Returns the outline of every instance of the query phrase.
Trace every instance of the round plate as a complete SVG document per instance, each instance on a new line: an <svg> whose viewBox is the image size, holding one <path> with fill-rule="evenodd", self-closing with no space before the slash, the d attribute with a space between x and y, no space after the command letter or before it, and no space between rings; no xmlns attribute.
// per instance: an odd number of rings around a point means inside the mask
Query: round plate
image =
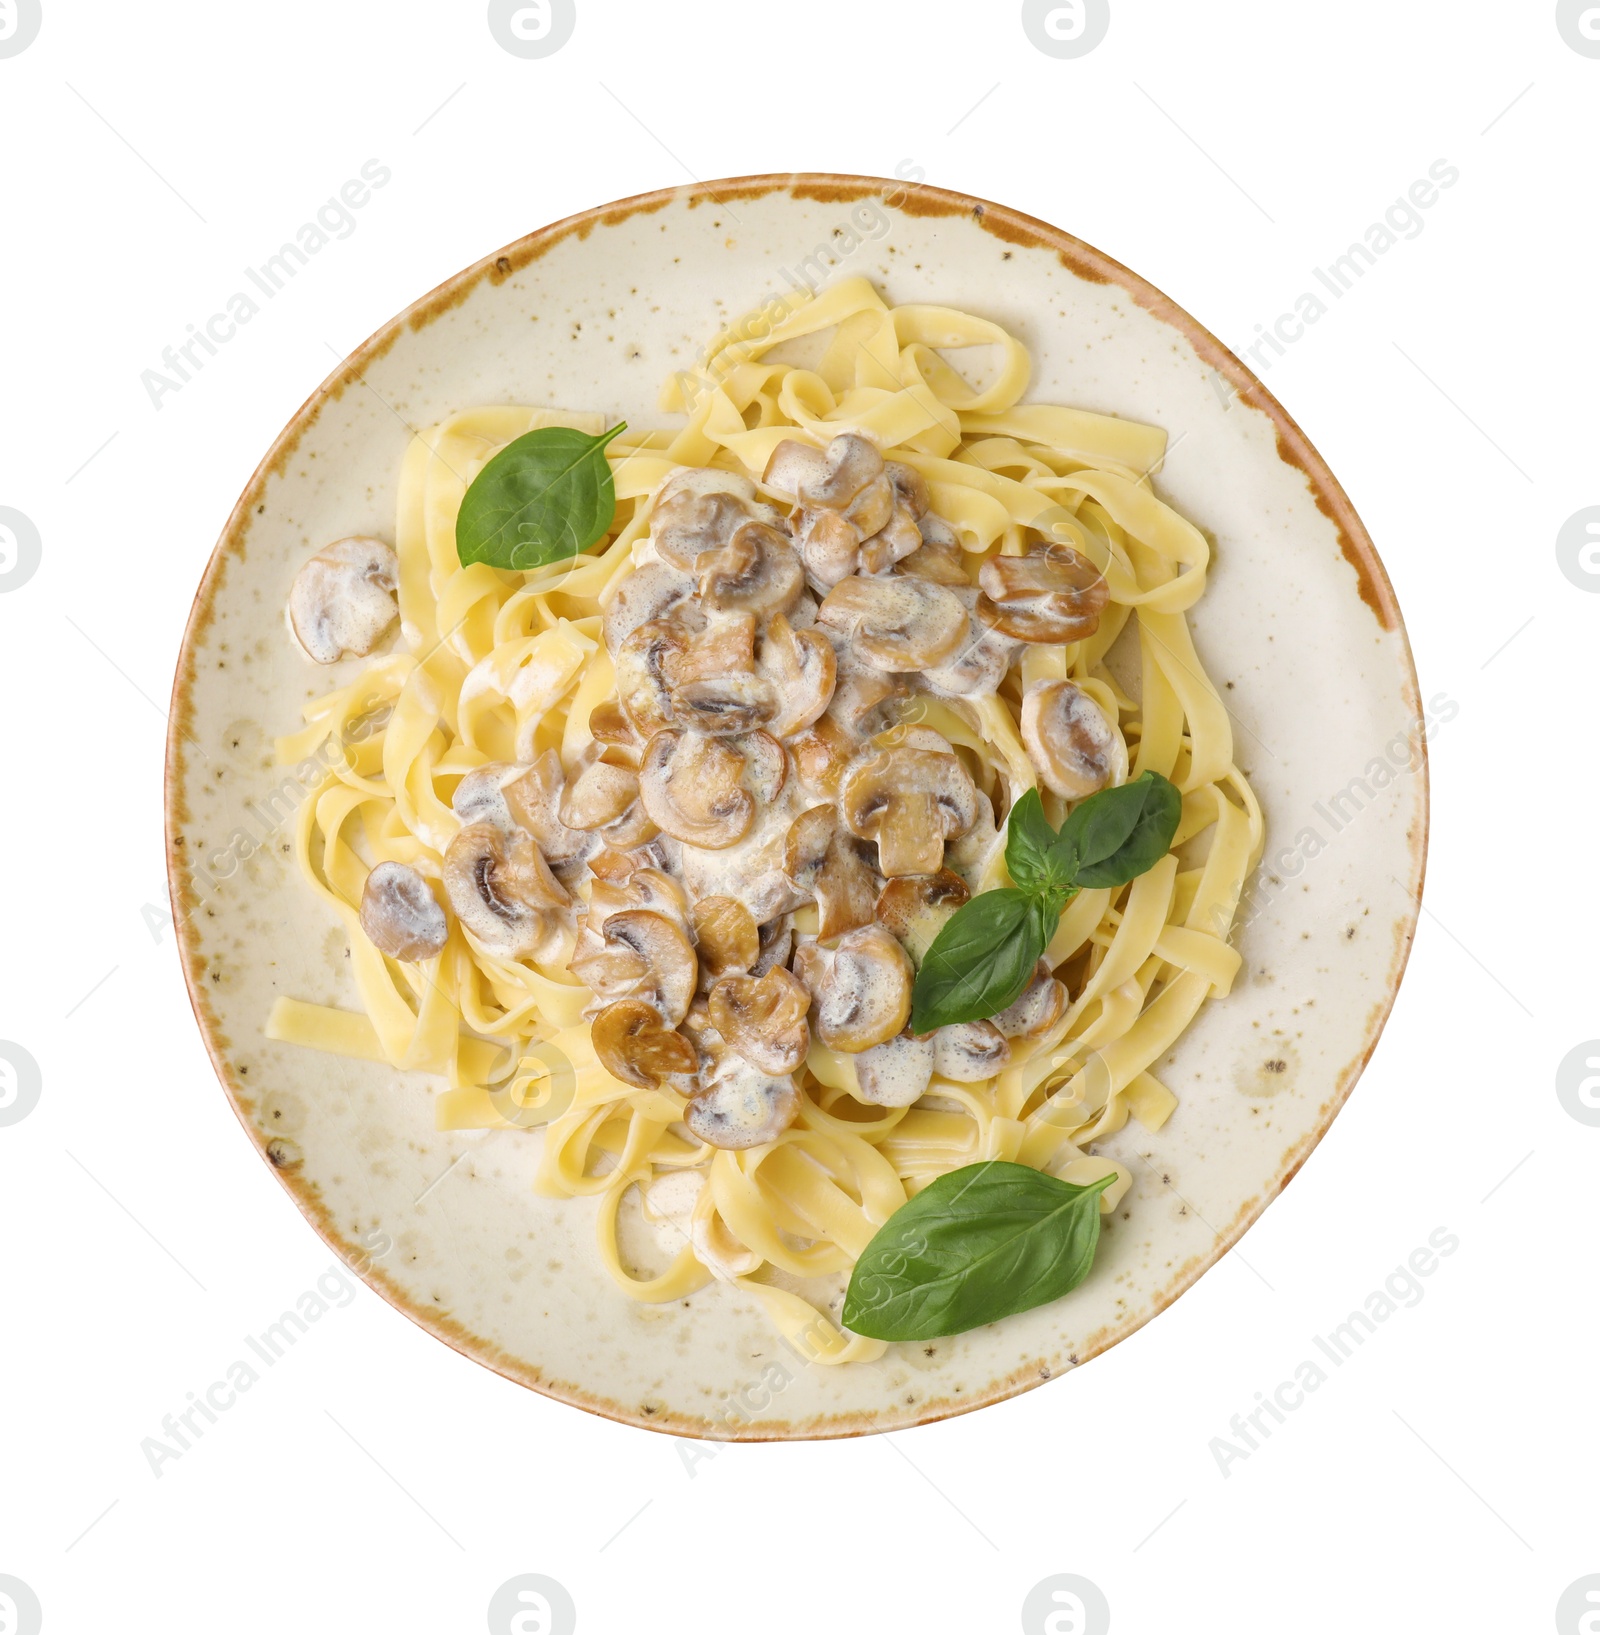
<svg viewBox="0 0 1600 1635"><path fill-rule="evenodd" d="M190 996L216 1070L244 1127L313 1226L389 1301L462 1353L533 1389L624 1422L686 1434L759 1439L836 1436L900 1428L996 1402L1069 1370L1125 1338L1189 1287L1258 1217L1323 1135L1368 1060L1395 995L1413 935L1427 843L1427 779L1416 677L1390 582L1351 504L1302 432L1241 362L1160 292L1083 242L1014 210L932 188L867 178L804 174L747 178L648 194L555 223L465 270L385 326L331 375L268 451L230 518L197 593L175 680L166 777L169 875ZM287 853L300 784L272 761L271 739L299 725L301 707L359 666L312 667L292 648L281 617L292 576L309 552L345 534L393 535L397 476L411 432L466 406L497 402L600 411L640 428L669 422L654 409L660 380L691 363L716 329L779 292L837 275L865 274L893 301L946 304L994 319L1026 343L1035 364L1029 396L1162 425L1171 443L1158 490L1213 541L1214 571L1191 620L1199 650L1235 718L1237 753L1267 812L1267 856L1241 913L1244 968L1230 998L1213 1001L1157 1070L1180 1104L1159 1134L1132 1123L1102 1146L1136 1176L1087 1283L1067 1299L950 1340L892 1347L878 1364L809 1367L777 1338L750 1297L719 1283L669 1306L637 1305L613 1288L595 1251L592 1201L536 1198L530 1185L541 1136L522 1132L435 1133L428 1078L266 1041L262 1027L276 995L355 1008L343 933L306 888Z"/></svg>

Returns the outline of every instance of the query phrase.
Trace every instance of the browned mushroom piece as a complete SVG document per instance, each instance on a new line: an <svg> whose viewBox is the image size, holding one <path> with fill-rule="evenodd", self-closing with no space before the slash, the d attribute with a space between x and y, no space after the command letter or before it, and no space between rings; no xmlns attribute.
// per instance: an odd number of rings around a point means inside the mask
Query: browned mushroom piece
<svg viewBox="0 0 1600 1635"><path fill-rule="evenodd" d="M799 513L796 534L797 544L808 582L820 594L825 595L835 585L854 574L860 564L861 534L841 512L824 509L807 509Z"/></svg>
<svg viewBox="0 0 1600 1635"><path fill-rule="evenodd" d="M673 656L666 668L672 709L676 723L718 736L747 733L770 718L776 705L768 684L754 672L755 616L746 610L717 616L680 652Z"/></svg>
<svg viewBox="0 0 1600 1635"><path fill-rule="evenodd" d="M742 523L722 549L702 556L697 563L700 598L706 607L719 612L745 612L758 615L785 613L794 607L804 588L804 571L786 533L758 520Z"/></svg>
<svg viewBox="0 0 1600 1635"><path fill-rule="evenodd" d="M994 694L1003 682L1021 647L1020 643L986 623L980 609L982 595L974 586L952 587L952 592L968 611L966 633L956 652L937 666L927 667L921 681L930 692L946 697L975 698Z"/></svg>
<svg viewBox="0 0 1600 1635"><path fill-rule="evenodd" d="M559 814L566 781L558 754L551 749L530 764L494 762L463 775L451 797L452 807L464 826L487 821L508 834L517 827L531 833L546 862L559 877L570 877L600 847L599 837L563 824Z"/></svg>
<svg viewBox="0 0 1600 1635"><path fill-rule="evenodd" d="M503 958L516 959L547 951L560 924L560 912L570 903L568 893L554 877L530 834L520 829L506 833L491 823L481 822L464 826L449 844L444 857L443 881L449 902L459 921L486 950Z"/></svg>
<svg viewBox="0 0 1600 1635"><path fill-rule="evenodd" d="M639 736L618 700L607 700L595 706L591 711L588 723L590 733L594 740L606 746L637 751L642 745Z"/></svg>
<svg viewBox="0 0 1600 1635"><path fill-rule="evenodd" d="M957 1082L970 1083L982 1082L996 1076L1010 1060L1010 1046L1006 1037L992 1022L984 1020L957 1024L938 1029L932 1034L934 1072L941 1077Z"/></svg>
<svg viewBox="0 0 1600 1635"><path fill-rule="evenodd" d="M754 485L744 475L707 468L685 468L668 479L659 492L650 511L650 536L660 557L671 566L683 570L695 570L698 557L709 551L718 551L726 546L737 529L752 518L775 523L781 520L778 513L756 500Z"/></svg>
<svg viewBox="0 0 1600 1635"><path fill-rule="evenodd" d="M937 517L923 517L920 526L921 545L898 564L898 572L954 588L969 587L972 582L965 565L966 556L955 537Z"/></svg>
<svg viewBox="0 0 1600 1635"><path fill-rule="evenodd" d="M639 624L619 645L615 654L615 682L619 704L639 736L647 740L654 733L676 723L669 676L676 660L687 651L691 634L678 619L656 619Z"/></svg>
<svg viewBox="0 0 1600 1635"><path fill-rule="evenodd" d="M656 733L647 746L640 769L640 790L648 815L663 831L686 844L715 849L731 847L749 833L759 800L770 806L785 782L787 763L782 744L762 731L733 738L716 737L693 731Z"/></svg>
<svg viewBox="0 0 1600 1635"><path fill-rule="evenodd" d="M1076 801L1126 777L1127 757L1123 743L1093 699L1074 683L1063 679L1031 682L1024 694L1020 716L1021 735L1029 756L1045 785L1062 798Z"/></svg>
<svg viewBox="0 0 1600 1635"><path fill-rule="evenodd" d="M758 671L777 705L765 728L782 740L811 726L823 714L832 699L837 679L837 661L834 649L823 633L810 628L796 630L781 612L770 620L760 653Z"/></svg>
<svg viewBox="0 0 1600 1635"><path fill-rule="evenodd" d="M694 1074L698 1065L697 1054L689 1039L666 1025L659 1011L645 1000L626 999L608 1005L595 1016L591 1030L592 1044L602 1067L614 1077L635 1088L654 1088L671 1074Z"/></svg>
<svg viewBox="0 0 1600 1635"><path fill-rule="evenodd" d="M984 563L978 578L984 594L979 603L979 616L1006 635L1025 642L1072 642L1093 634L1110 597L1102 572L1091 560L1062 542L1037 543L1022 556L997 556Z"/></svg>
<svg viewBox="0 0 1600 1635"><path fill-rule="evenodd" d="M685 618L693 607L694 579L690 574L663 561L643 562L616 584L604 613L603 636L608 651L615 655L623 643L640 625L670 617Z"/></svg>
<svg viewBox="0 0 1600 1635"><path fill-rule="evenodd" d="M580 948L571 961L570 970L604 1002L635 998L653 1007L672 1028L685 1018L696 988L699 963L681 926L664 914L646 910L631 909L608 915L599 944Z"/></svg>
<svg viewBox="0 0 1600 1635"><path fill-rule="evenodd" d="M1055 977L1047 961L1041 959L1030 982L1021 995L1007 1008L992 1018L994 1026L1007 1038L1033 1039L1044 1035L1059 1021L1067 1007L1068 995L1064 984Z"/></svg>
<svg viewBox="0 0 1600 1635"><path fill-rule="evenodd" d="M926 481L915 468L901 461L889 460L884 463L884 471L893 489L896 506L908 512L913 522L919 524L929 510L930 496Z"/></svg>
<svg viewBox="0 0 1600 1635"><path fill-rule="evenodd" d="M993 803L981 789L976 792L977 813L973 825L965 834L946 843L945 866L963 878L970 888L981 879L993 852L1002 843L995 823Z"/></svg>
<svg viewBox="0 0 1600 1635"><path fill-rule="evenodd" d="M875 916L907 949L918 967L938 933L959 908L970 899L970 891L962 879L946 867L936 873L902 876L887 881L875 904Z"/></svg>
<svg viewBox="0 0 1600 1635"><path fill-rule="evenodd" d="M828 593L819 610L818 622L843 631L867 663L891 672L919 671L941 662L956 650L967 628L966 610L948 588L923 579L908 576L864 577L857 575L840 582Z"/></svg>
<svg viewBox="0 0 1600 1635"><path fill-rule="evenodd" d="M706 1086L690 1096L685 1108L684 1123L696 1138L722 1150L744 1150L776 1140L796 1120L801 1099L791 1076L769 1076L730 1049L718 1061Z"/></svg>
<svg viewBox="0 0 1600 1635"><path fill-rule="evenodd" d="M305 654L319 664L332 664L345 655L363 656L371 652L397 615L398 560L395 551L382 540L358 536L339 540L322 549L304 563L292 583L287 610L291 631Z"/></svg>
<svg viewBox="0 0 1600 1635"><path fill-rule="evenodd" d="M634 768L608 759L614 752L607 750L601 757L583 769L567 789L559 810L560 821L571 830L596 833L606 845L624 851L652 839L657 832L640 799L638 772Z"/></svg>
<svg viewBox="0 0 1600 1635"><path fill-rule="evenodd" d="M856 1055L854 1063L861 1100L874 1105L893 1107L909 1106L927 1092L934 1069L935 1047L933 1035L919 1036L905 1030L884 1042Z"/></svg>
<svg viewBox="0 0 1600 1635"><path fill-rule="evenodd" d="M855 836L878 841L880 873L887 877L935 873L942 867L945 840L965 833L977 816L977 790L956 755L902 745L882 750L853 767L841 782L839 801L843 820Z"/></svg>
<svg viewBox="0 0 1600 1635"><path fill-rule="evenodd" d="M818 939L827 942L850 930L872 923L879 882L858 841L847 831L832 805L818 805L799 815L790 826L785 851L785 872L798 890L813 895L819 908Z"/></svg>
<svg viewBox="0 0 1600 1635"><path fill-rule="evenodd" d="M686 924L689 911L687 898L681 884L662 869L635 861L626 854L605 851L595 858L595 877L591 885L588 905L582 920L586 933L599 934L612 914L629 910L642 909L661 914L681 926ZM614 868L610 860L616 860L626 866Z"/></svg>
<svg viewBox="0 0 1600 1635"><path fill-rule="evenodd" d="M787 971L776 967L759 978L743 975L724 976L712 988L707 1001L710 1020L730 1047L763 1072L776 1077L795 1072L805 1060L810 1041L807 1019L811 998L808 988Z"/></svg>
<svg viewBox="0 0 1600 1635"><path fill-rule="evenodd" d="M884 574L897 563L918 552L923 543L916 521L904 507L896 505L888 521L873 535L864 541L859 552L860 572L867 574Z"/></svg>
<svg viewBox="0 0 1600 1635"><path fill-rule="evenodd" d="M883 926L872 924L847 932L832 950L812 942L796 951L795 973L813 995L813 1016L818 1039L832 1049L855 1053L867 1050L897 1035L909 1020L914 973L907 954Z"/></svg>
<svg viewBox="0 0 1600 1635"><path fill-rule="evenodd" d="M860 740L848 731L836 713L830 709L810 727L792 738L790 748L801 784L813 795L831 800L836 798L840 781L849 764L862 747Z"/></svg>
<svg viewBox="0 0 1600 1635"><path fill-rule="evenodd" d="M371 943L382 954L405 962L416 962L436 956L447 942L448 926L444 910L435 898L424 876L412 866L387 860L376 865L366 877L359 913L360 925Z"/></svg>
<svg viewBox="0 0 1600 1635"><path fill-rule="evenodd" d="M878 730L888 712L886 706L909 695L908 677L900 673L892 673L865 661L848 638L835 632L838 637L835 690L827 713L838 721L845 733L857 739L868 737Z"/></svg>
<svg viewBox="0 0 1600 1635"><path fill-rule="evenodd" d="M692 915L698 955L705 974L714 980L729 974L748 973L761 955L760 934L754 918L745 904L729 896L710 896L695 903Z"/></svg>
<svg viewBox="0 0 1600 1635"><path fill-rule="evenodd" d="M778 967L787 968L793 948L794 936L792 916L784 913L759 927L760 951L749 973L758 977L765 975L768 970Z"/></svg>

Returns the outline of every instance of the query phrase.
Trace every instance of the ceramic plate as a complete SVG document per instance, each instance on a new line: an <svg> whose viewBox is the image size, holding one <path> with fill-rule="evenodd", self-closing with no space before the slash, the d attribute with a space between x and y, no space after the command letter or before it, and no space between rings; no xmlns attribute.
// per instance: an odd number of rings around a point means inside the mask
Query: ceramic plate
<svg viewBox="0 0 1600 1635"><path fill-rule="evenodd" d="M186 978L209 1053L245 1130L315 1229L397 1308L466 1355L538 1391L630 1424L700 1435L795 1439L895 1429L980 1407L1070 1371L1130 1334L1181 1294L1238 1239L1301 1166L1356 1082L1392 1004L1413 934L1424 864L1427 800L1417 684L1399 611L1376 550L1333 476L1289 416L1240 362L1157 289L1067 233L1002 206L925 187L837 175L755 177L648 194L547 226L462 272L388 324L333 373L271 447L234 510L200 585L175 678L167 780L169 869ZM639 427L669 423L655 408L658 382L691 362L716 329L781 290L837 274L866 274L890 301L948 304L994 319L1026 343L1035 364L1030 396L1162 425L1172 447L1157 489L1212 540L1215 570L1192 620L1197 646L1234 716L1238 756L1267 812L1267 857L1243 914L1244 970L1230 998L1212 1002L1158 1071L1181 1105L1158 1135L1131 1123L1104 1146L1136 1179L1088 1282L1068 1299L937 1344L893 1345L881 1363L829 1369L801 1364L746 1295L718 1283L670 1306L634 1305L613 1288L595 1254L592 1202L537 1199L529 1188L541 1136L524 1132L435 1133L428 1078L267 1042L262 1027L276 995L354 1007L343 932L303 885L289 858L284 777L269 747L336 678L292 650L281 613L293 574L311 550L346 534L393 536L396 480L410 433L466 406L498 402L596 410ZM380 1260L362 1253L374 1230L393 1241Z"/></svg>

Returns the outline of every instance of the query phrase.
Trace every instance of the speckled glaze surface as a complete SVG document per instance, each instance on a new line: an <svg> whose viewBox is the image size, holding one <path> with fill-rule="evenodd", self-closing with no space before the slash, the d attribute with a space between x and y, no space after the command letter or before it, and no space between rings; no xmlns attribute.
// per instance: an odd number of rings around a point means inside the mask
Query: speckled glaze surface
<svg viewBox="0 0 1600 1635"><path fill-rule="evenodd" d="M1360 1076L1394 1000L1414 930L1426 847L1427 777L1417 724L1422 711L1404 628L1380 560L1345 495L1295 424L1236 358L1155 289L1077 239L1004 207L931 188L860 178L800 174L738 179L633 198L542 229L460 274L385 327L332 375L289 424L243 492L200 585L175 678L167 780L169 871L187 984L216 1071L246 1131L314 1227L391 1302L462 1353L536 1390L621 1421L682 1434L756 1439L839 1436L894 1429L974 1409L1069 1372L1131 1333L1182 1293L1245 1231L1303 1163ZM1158 1071L1181 1105L1157 1135L1132 1124L1102 1146L1136 1175L1087 1283L1069 1299L947 1341L893 1347L879 1364L808 1367L776 1338L752 1300L721 1284L664 1307L629 1303L604 1275L594 1247L593 1204L532 1195L538 1133L436 1133L429 1078L267 1042L261 1029L276 995L354 1007L343 933L292 868L283 782L270 742L351 667L316 668L291 649L280 610L305 555L343 534L393 535L396 481L409 433L467 405L499 402L597 410L641 428L669 422L654 409L659 380L692 362L716 328L792 284L835 273L868 275L891 301L947 303L996 320L1024 340L1035 362L1029 396L1161 424L1172 448L1156 489L1208 534L1216 553L1209 590L1191 616L1198 648L1234 716L1238 756L1267 812L1268 852L1239 941L1246 963L1231 998L1212 1002ZM377 1262L362 1257L373 1230L394 1242Z"/></svg>

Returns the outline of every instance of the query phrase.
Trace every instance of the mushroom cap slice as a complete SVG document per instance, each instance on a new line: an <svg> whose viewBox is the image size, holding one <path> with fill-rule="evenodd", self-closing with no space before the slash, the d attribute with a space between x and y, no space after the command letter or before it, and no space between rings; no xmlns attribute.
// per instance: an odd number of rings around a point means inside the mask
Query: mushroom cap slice
<svg viewBox="0 0 1600 1635"><path fill-rule="evenodd" d="M924 518L920 531L923 542L919 548L908 555L898 563L899 572L953 588L968 588L972 583L964 565L964 553L952 534L948 540L936 536L930 537L930 523L938 523L938 518Z"/></svg>
<svg viewBox="0 0 1600 1635"><path fill-rule="evenodd" d="M397 615L398 560L395 551L384 541L364 536L354 536L336 541L315 554L299 570L290 590L287 611L292 633L304 652L318 664L332 664L344 655L363 656L370 653Z"/></svg>
<svg viewBox="0 0 1600 1635"><path fill-rule="evenodd" d="M663 668L670 685L671 707L677 724L715 735L745 734L769 719L776 705L767 683L754 672L755 614L743 610L718 615L681 651L673 655Z"/></svg>
<svg viewBox="0 0 1600 1635"><path fill-rule="evenodd" d="M614 656L616 696L627 718L642 739L676 722L668 674L689 647L690 633L677 619L656 619L639 624L619 645Z"/></svg>
<svg viewBox="0 0 1600 1635"><path fill-rule="evenodd" d="M1126 777L1127 753L1120 737L1088 694L1069 680L1050 680L1033 682L1025 691L1020 716L1021 735L1031 761L1049 789L1067 800L1078 800Z"/></svg>
<svg viewBox="0 0 1600 1635"><path fill-rule="evenodd" d="M710 1083L689 1098L684 1115L685 1126L700 1140L722 1150L743 1150L774 1141L793 1123L799 1111L800 1097L792 1077L767 1075L734 1052L727 1052Z"/></svg>
<svg viewBox="0 0 1600 1635"><path fill-rule="evenodd" d="M834 710L830 709L809 728L795 736L789 746L801 781L808 792L832 800L836 798L840 781L849 764L862 749L861 742L847 730Z"/></svg>
<svg viewBox="0 0 1600 1635"><path fill-rule="evenodd" d="M663 560L641 564L618 582L604 613L603 635L607 651L615 655L622 644L640 625L668 617L694 594L695 582L691 575Z"/></svg>
<svg viewBox="0 0 1600 1635"><path fill-rule="evenodd" d="M668 916L651 910L631 909L608 915L604 923L603 944L575 953L569 968L603 1000L638 999L652 1006L671 1028L686 1017L697 985L698 961L683 929Z"/></svg>
<svg viewBox="0 0 1600 1635"><path fill-rule="evenodd" d="M601 757L583 770L568 788L559 808L559 820L573 831L597 832L605 843L622 851L650 840L658 832L640 802L638 773L632 768Z"/></svg>
<svg viewBox="0 0 1600 1635"><path fill-rule="evenodd" d="M802 488L826 480L828 466L824 452L796 439L786 438L775 445L762 476L764 486L793 500L799 499Z"/></svg>
<svg viewBox="0 0 1600 1635"><path fill-rule="evenodd" d="M1094 634L1110 596L1104 577L1091 560L1062 542L1035 544L1024 555L991 557L980 570L979 581L984 594L979 603L980 617L1004 634L1026 642L1069 642Z"/></svg>
<svg viewBox="0 0 1600 1635"><path fill-rule="evenodd" d="M959 908L970 899L970 890L962 879L947 868L942 868L935 874L901 876L888 880L876 901L875 916L908 950L915 964L919 965L938 933Z"/></svg>
<svg viewBox="0 0 1600 1635"><path fill-rule="evenodd" d="M771 618L761 650L758 669L776 702L776 711L764 725L776 737L782 739L807 729L822 716L832 699L837 679L837 657L825 634L810 628L795 630L782 612Z"/></svg>
<svg viewBox="0 0 1600 1635"><path fill-rule="evenodd" d="M860 1099L874 1105L893 1107L909 1106L927 1092L934 1069L935 1048L933 1035L918 1036L907 1030L855 1056L854 1060Z"/></svg>
<svg viewBox="0 0 1600 1635"><path fill-rule="evenodd" d="M853 1053L867 1050L899 1034L909 1020L914 973L908 955L884 927L874 924L847 932L832 951L810 943L796 953L796 974L813 994L815 1030L820 1041L831 1048Z"/></svg>
<svg viewBox="0 0 1600 1635"><path fill-rule="evenodd" d="M857 571L862 537L860 531L841 512L824 509L807 510L799 514L797 533L798 546L808 582L821 596Z"/></svg>
<svg viewBox="0 0 1600 1635"><path fill-rule="evenodd" d="M942 866L945 840L966 833L978 816L977 790L957 755L902 745L882 750L851 769L842 780L839 799L841 815L853 834L879 843L879 870L885 877L936 873Z"/></svg>
<svg viewBox="0 0 1600 1635"><path fill-rule="evenodd" d="M797 491L799 498L808 504L843 509L884 472L884 460L875 445L860 433L846 432L834 437L823 452L823 471L821 475L809 477Z"/></svg>
<svg viewBox="0 0 1600 1635"><path fill-rule="evenodd" d="M787 612L799 599L805 584L804 569L786 534L764 522L752 520L739 525L723 549L698 559L699 594L705 606L720 612L741 611L762 615Z"/></svg>
<svg viewBox="0 0 1600 1635"><path fill-rule="evenodd" d="M748 832L755 817L756 801L745 785L749 762L735 741L691 731L658 731L647 745L640 769L640 791L647 813L663 831L684 843L719 850L734 845ZM781 760L783 747L769 738ZM752 733L746 741L766 737L763 733Z"/></svg>
<svg viewBox="0 0 1600 1635"><path fill-rule="evenodd" d="M952 587L953 592L969 610L966 637L957 652L943 664L925 670L921 682L930 691L940 696L971 698L991 695L998 690L1022 645L986 623L977 610L982 594L973 587Z"/></svg>
<svg viewBox="0 0 1600 1635"><path fill-rule="evenodd" d="M967 630L967 611L948 588L920 578L906 576L868 577L857 575L839 582L827 595L819 610L818 621L847 632L859 653L869 664L891 672L917 671L940 663L955 652Z"/></svg>
<svg viewBox="0 0 1600 1635"><path fill-rule="evenodd" d="M708 999L709 1018L728 1045L755 1066L773 1077L793 1073L804 1062L810 1042L807 1018L811 997L805 985L783 968L773 968L760 978L743 975L724 976L712 987Z"/></svg>
<svg viewBox="0 0 1600 1635"><path fill-rule="evenodd" d="M693 1074L698 1068L698 1055L688 1038L666 1026L659 1011L652 1004L635 998L609 1004L594 1017L590 1037L601 1064L610 1075L637 1088L655 1088L670 1074Z"/></svg>
<svg viewBox="0 0 1600 1635"><path fill-rule="evenodd" d="M649 516L650 536L660 557L673 567L692 571L700 554L723 548L737 528L754 516L776 519L774 514L756 502L754 485L741 474L707 468L685 468L670 476L657 495Z"/></svg>
<svg viewBox="0 0 1600 1635"><path fill-rule="evenodd" d="M915 519L906 507L896 503L888 520L870 537L863 542L860 551L861 571L868 574L879 574L887 571L897 563L919 551L924 544Z"/></svg>
<svg viewBox="0 0 1600 1635"><path fill-rule="evenodd" d="M1007 1038L1039 1038L1054 1026L1066 1009L1068 997L1065 985L1055 977L1048 963L1041 959L1031 982L1011 1005L992 1018L994 1026Z"/></svg>
<svg viewBox="0 0 1600 1635"><path fill-rule="evenodd" d="M359 914L361 927L378 952L401 961L416 962L435 956L444 948L448 934L448 923L424 876L412 866L387 860L372 868L364 885Z"/></svg>
<svg viewBox="0 0 1600 1635"><path fill-rule="evenodd" d="M569 904L568 894L554 877L532 837L520 828L507 834L491 823L481 822L464 826L449 844L444 857L443 881L450 904L458 919L489 952L516 960L546 947L558 912Z"/></svg>
<svg viewBox="0 0 1600 1635"><path fill-rule="evenodd" d="M929 510L930 494L926 481L915 468L901 461L887 460L884 464L884 473L892 486L897 507L902 507L910 513L913 522L919 523Z"/></svg>
<svg viewBox="0 0 1600 1635"><path fill-rule="evenodd" d="M997 1075L1010 1060L1010 1045L1005 1035L990 1021L974 1021L944 1027L936 1030L932 1036L935 1074L956 1082L971 1083L983 1082Z"/></svg>
<svg viewBox="0 0 1600 1635"><path fill-rule="evenodd" d="M878 889L877 876L831 805L818 805L800 814L790 826L785 849L785 872L798 890L814 895L819 910L818 939L825 942L873 921Z"/></svg>
<svg viewBox="0 0 1600 1635"><path fill-rule="evenodd" d="M762 955L761 938L755 919L745 904L730 896L709 896L694 903L693 917L698 955L705 973L714 979L733 973L748 973Z"/></svg>

